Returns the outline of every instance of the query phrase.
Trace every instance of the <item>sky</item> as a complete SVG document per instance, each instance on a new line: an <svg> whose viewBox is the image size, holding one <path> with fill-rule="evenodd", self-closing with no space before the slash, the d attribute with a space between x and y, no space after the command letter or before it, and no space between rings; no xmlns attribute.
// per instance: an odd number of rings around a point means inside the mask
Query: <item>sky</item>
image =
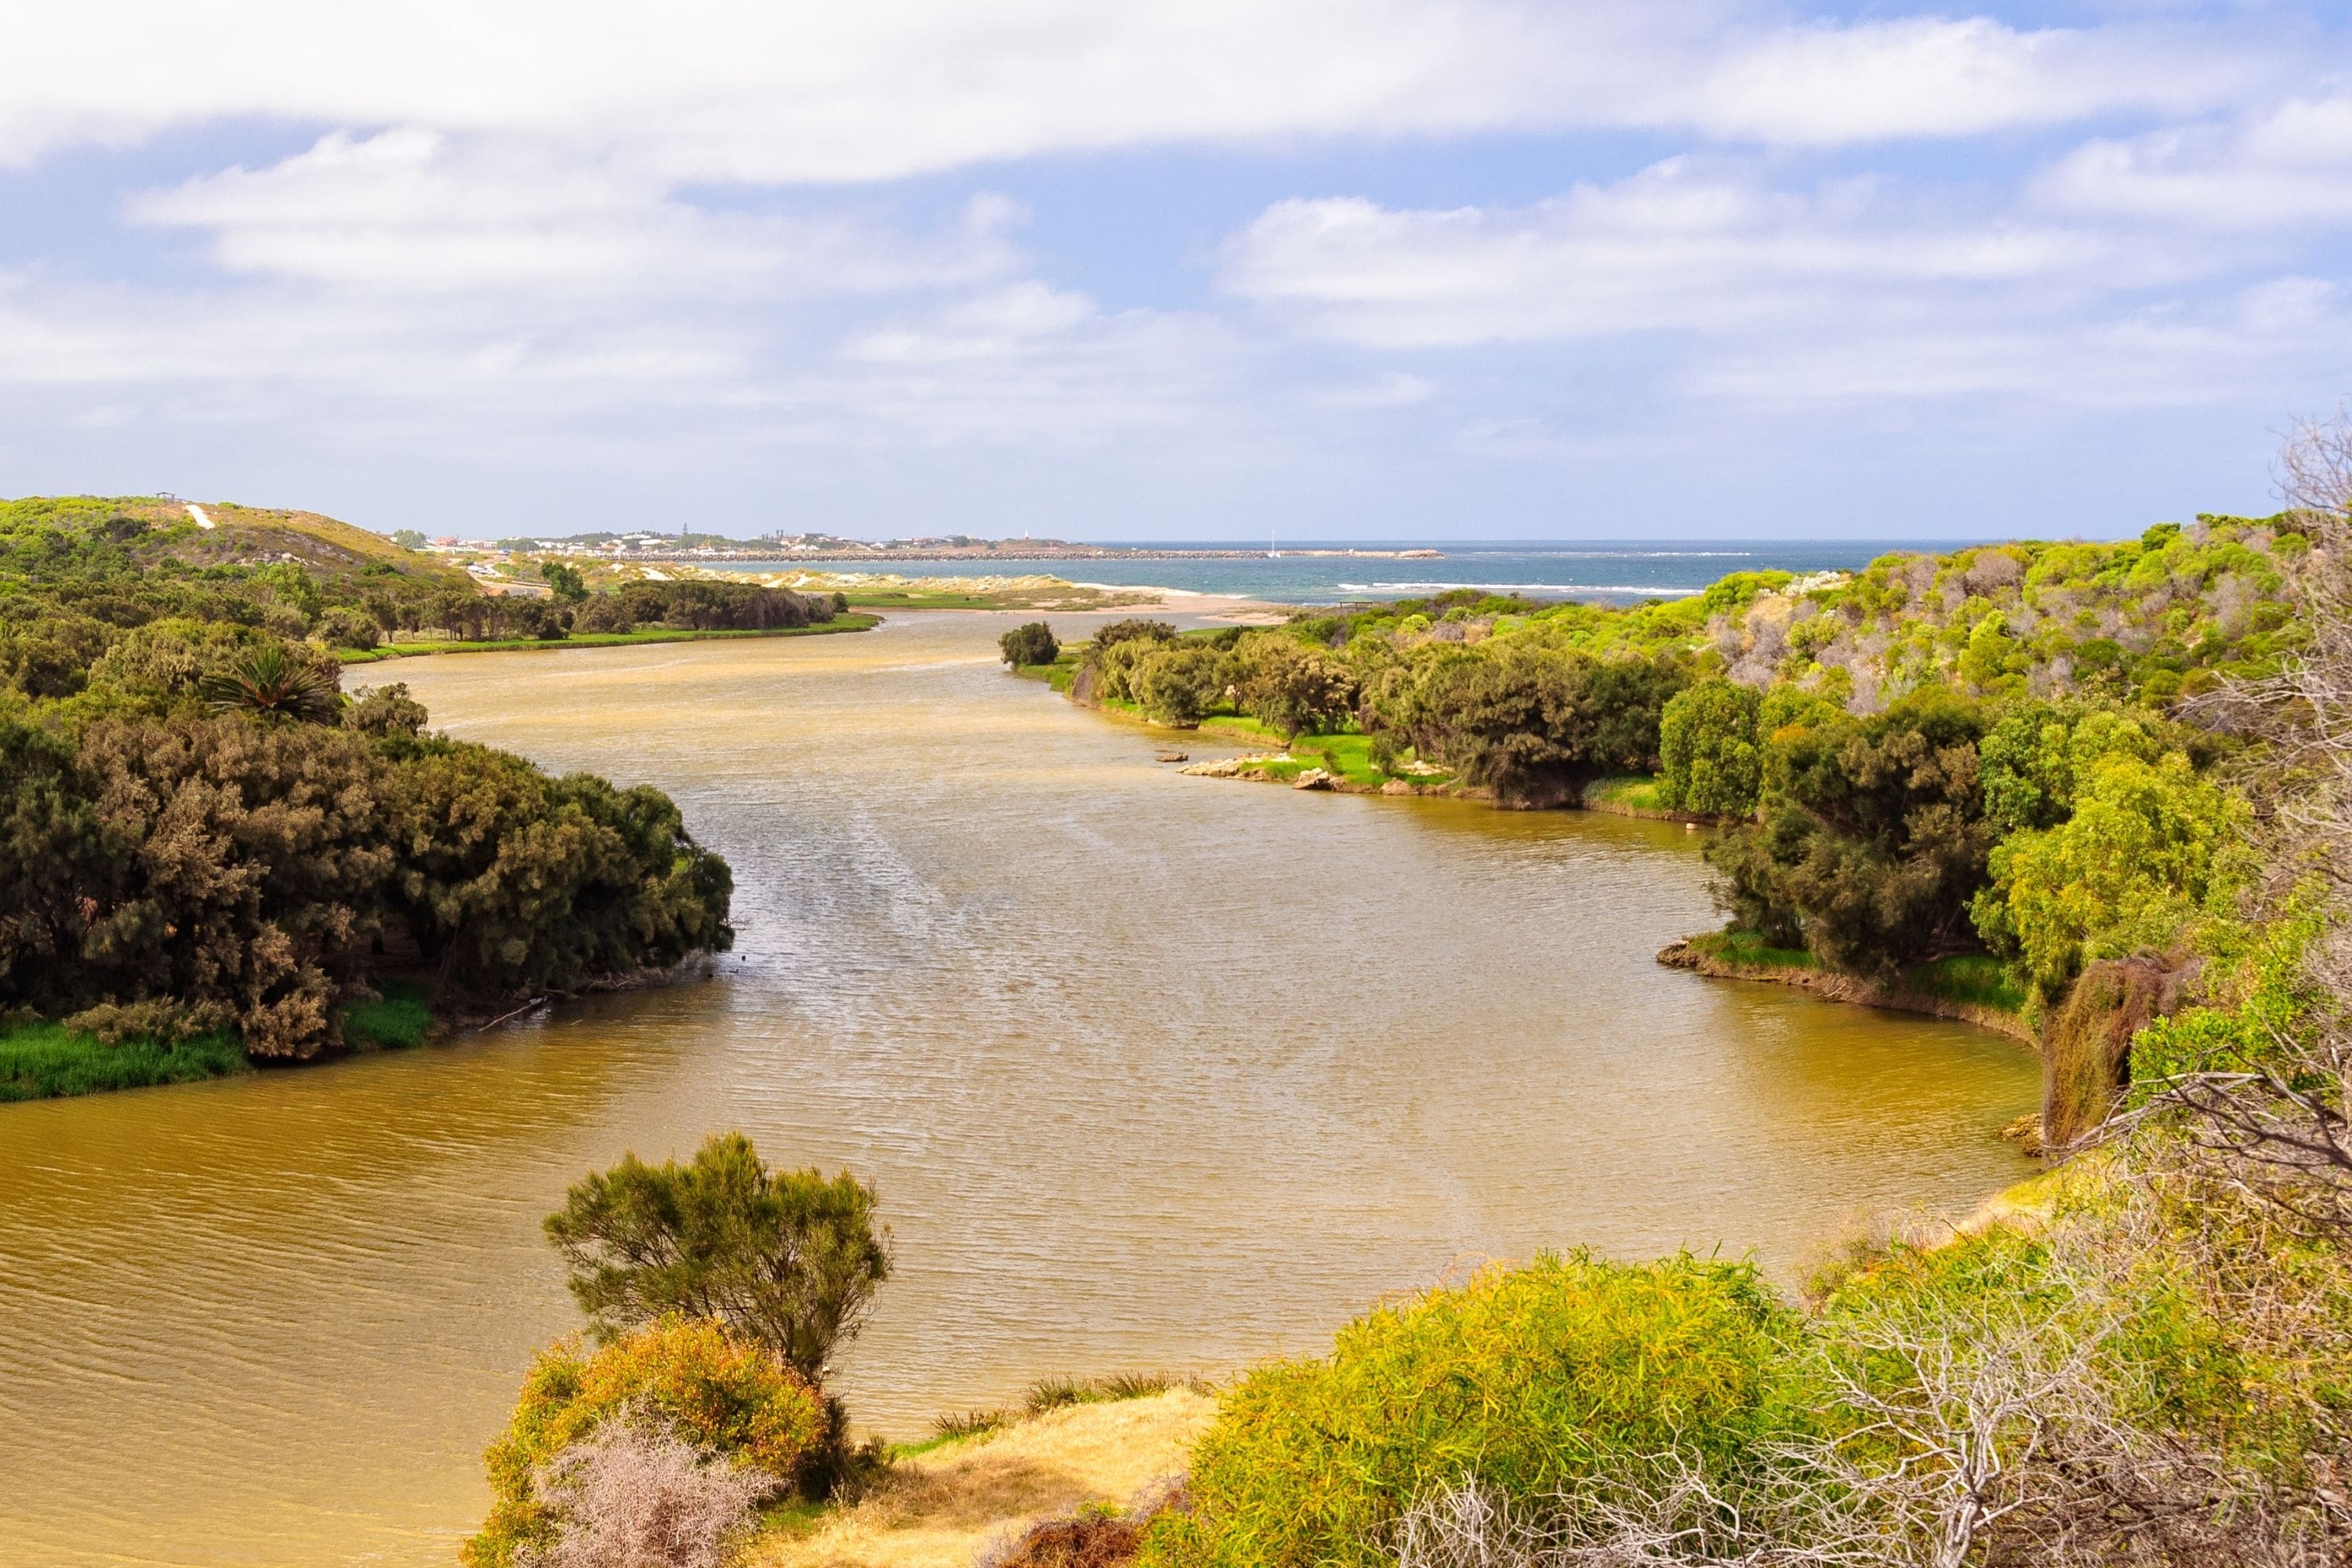
<svg viewBox="0 0 2352 1568"><path fill-rule="evenodd" d="M871 0L856 5L83 0L11 11L0 31L0 494L176 492L474 538L613 528L1211 540L2116 537L2201 511L2267 512L2281 432L2352 395L2352 16L2343 5L2097 0L1973 9L1496 0Z"/></svg>

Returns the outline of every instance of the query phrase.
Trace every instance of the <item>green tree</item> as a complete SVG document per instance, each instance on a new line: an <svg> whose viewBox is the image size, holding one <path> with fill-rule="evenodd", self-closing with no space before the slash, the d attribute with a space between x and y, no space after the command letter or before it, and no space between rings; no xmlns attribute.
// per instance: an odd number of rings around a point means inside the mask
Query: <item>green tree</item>
<svg viewBox="0 0 2352 1568"><path fill-rule="evenodd" d="M1003 634L999 641L1003 662L1012 667L1032 667L1053 664L1059 656L1060 646L1048 623L1042 621L1021 626Z"/></svg>
<svg viewBox="0 0 2352 1568"><path fill-rule="evenodd" d="M1194 725L1217 702L1224 688L1224 657L1214 648L1198 642L1181 641L1161 645L1138 661L1129 680L1135 699L1153 719L1180 727Z"/></svg>
<svg viewBox="0 0 2352 1568"><path fill-rule="evenodd" d="M547 1235L566 1258L572 1293L602 1333L612 1336L673 1312L716 1320L777 1353L809 1380L821 1383L831 1352L860 1331L892 1262L889 1233L876 1222L876 1192L845 1173L828 1180L816 1171L772 1171L742 1133L711 1137L688 1163L647 1164L631 1154L608 1172L593 1173L569 1190L564 1206L546 1220Z"/></svg>
<svg viewBox="0 0 2352 1568"><path fill-rule="evenodd" d="M1753 689L1717 678L1698 682L1676 694L1663 708L1660 722L1660 803L1669 809L1740 817L1751 816L1756 809L1762 781L1762 755L1758 734L1760 699Z"/></svg>
<svg viewBox="0 0 2352 1568"><path fill-rule="evenodd" d="M2004 834L2058 826L2072 813L2079 783L2101 760L2112 754L2127 754L2153 763L2161 752L2155 717L2072 702L2022 704L2009 710L1986 733L1979 746L1986 816Z"/></svg>
<svg viewBox="0 0 2352 1568"><path fill-rule="evenodd" d="M2063 985L2088 960L2169 948L2221 885L2242 867L2242 843L2252 819L2246 803L2195 773L2185 755L2172 752L2151 763L2127 750L2096 758L2080 782L2071 817L2056 826L2016 833L1993 848L1990 867L1994 884L1978 896L1973 910L1979 930L1998 944L2014 943L2029 972L2048 991Z"/></svg>
<svg viewBox="0 0 2352 1568"><path fill-rule="evenodd" d="M1352 710L1357 693L1357 680L1346 666L1322 649L1309 647L1286 633L1262 633L1241 639L1234 647L1235 686L1243 710L1287 738L1319 731L1339 721Z"/></svg>
<svg viewBox="0 0 2352 1568"><path fill-rule="evenodd" d="M406 550L416 551L424 549L427 542L426 537L415 529L401 529L394 531L389 536L394 543Z"/></svg>
<svg viewBox="0 0 2352 1568"><path fill-rule="evenodd" d="M1981 709L1954 692L1930 689L1864 721L1824 708L1773 731L1767 745L1764 792L1758 822L1724 835L1707 847L1707 857L1724 879L1717 895L1736 921L1782 945L1802 944L1831 967L1884 978L1912 963L1972 944L1969 901L1982 883L1994 830L1984 818L1977 745L1985 725Z"/></svg>
<svg viewBox="0 0 2352 1568"><path fill-rule="evenodd" d="M541 577L550 584L557 600L568 603L577 603L586 599L589 592L583 575L574 566L562 562L550 561L542 563L540 569Z"/></svg>

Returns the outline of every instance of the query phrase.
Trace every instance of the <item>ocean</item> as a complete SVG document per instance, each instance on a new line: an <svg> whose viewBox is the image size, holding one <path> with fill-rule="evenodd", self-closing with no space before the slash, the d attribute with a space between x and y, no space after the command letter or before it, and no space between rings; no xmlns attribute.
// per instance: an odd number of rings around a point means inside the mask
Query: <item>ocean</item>
<svg viewBox="0 0 2352 1568"><path fill-rule="evenodd" d="M1891 550L1949 550L1950 542L1751 541L1748 542L1449 542L1360 543L1361 550L1436 549L1440 558L1278 554L1235 558L1192 558L1148 553L1108 559L1034 559L1006 556L980 561L903 561L872 568L910 577L1042 574L1107 586L1150 586L1305 605L1416 597L1463 587L1538 597L1624 602L1695 594L1731 572L1773 569L1802 573L1857 569ZM854 571L851 563L729 563L730 570ZM1228 544L1183 544L1158 542L1131 547L1139 551L1235 548ZM1345 543L1313 545L1317 549L1349 549Z"/></svg>

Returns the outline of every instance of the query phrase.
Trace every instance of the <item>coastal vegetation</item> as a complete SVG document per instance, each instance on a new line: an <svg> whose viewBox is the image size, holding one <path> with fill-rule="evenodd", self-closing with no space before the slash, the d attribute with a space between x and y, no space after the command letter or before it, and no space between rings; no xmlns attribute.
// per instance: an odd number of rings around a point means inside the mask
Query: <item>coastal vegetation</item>
<svg viewBox="0 0 2352 1568"><path fill-rule="evenodd" d="M402 625L465 621L449 605L490 605L463 578L383 541L303 513L240 520L239 509L212 508L202 523L179 506L81 499L0 505L0 1099L209 1077L249 1059L301 1060L350 1046L415 1044L432 1011L499 1008L520 998L630 981L729 944L730 869L695 842L667 796L585 775L551 777L518 756L436 735L401 685L343 694L335 647ZM693 616L815 616L817 610L765 590L694 600Z"/></svg>
<svg viewBox="0 0 2352 1568"><path fill-rule="evenodd" d="M2245 807L2213 777L2242 739L2198 717L2219 690L2276 671L2305 637L2294 585L2313 550L2308 520L2291 513L2263 521L2210 516L2119 543L2024 542L1880 558L1857 574L1739 573L1687 599L1628 605L1560 605L1462 590L1421 600L1301 614L1281 628L1180 633L1167 622L1119 620L1053 659L1007 658L1045 668L1075 700L1281 742L1285 751L1230 770L1281 782L1393 793L1474 793L1510 805L1589 805L1718 823L1707 847L1734 928L1836 972L1884 984L1957 957L1990 960L2030 1010L2054 1001L2086 964L2168 945L2227 902L2243 876Z"/></svg>
<svg viewBox="0 0 2352 1568"><path fill-rule="evenodd" d="M585 1176L545 1224L588 1321L594 1349L569 1340L546 1349L534 1363L509 1426L485 1455L496 1501L481 1531L465 1543L467 1568L521 1568L542 1562L714 1563L750 1530L759 1505L795 1498L821 1499L887 1465L883 1448L851 1445L845 1405L823 1389L835 1350L856 1338L890 1268L890 1234L877 1220L875 1191L846 1174L771 1170L740 1132L709 1139L687 1163L648 1164L631 1155L612 1170Z"/></svg>
<svg viewBox="0 0 2352 1568"><path fill-rule="evenodd" d="M1303 616L1275 631L1192 634L1127 626L1059 658L1057 685L1170 724L1278 721L1293 755L1339 736L1354 740L1381 788L1433 767L1506 804L1564 804L1598 790L1713 822L1706 847L1731 927L1681 944L1697 966L1916 995L2005 1015L2045 1052L2044 1135L2063 1164L1982 1218L1956 1227L1897 1222L1829 1246L1793 1300L1744 1265L1682 1257L1640 1265L1575 1251L1503 1268L1378 1309L1341 1331L1328 1356L1270 1362L1234 1383L1193 1452L1187 1496L1144 1529L1138 1560L1155 1568L1700 1564L2297 1563L2343 1561L2352 1547L2345 1388L2352 1385L2352 1137L2347 1134L2345 897L2352 789L2352 431L2322 425L2288 449L2289 510L2269 520L2208 517L2116 544L2024 543L1883 558L1856 574L1740 574L1688 600L1617 608L1465 595ZM1302 665L1342 696L1287 711L1248 698Z"/></svg>

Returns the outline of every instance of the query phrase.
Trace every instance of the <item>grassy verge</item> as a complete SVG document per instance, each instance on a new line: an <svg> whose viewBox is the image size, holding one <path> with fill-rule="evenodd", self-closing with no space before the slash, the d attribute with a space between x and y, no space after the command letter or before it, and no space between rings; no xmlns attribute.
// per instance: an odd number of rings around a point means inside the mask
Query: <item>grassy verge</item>
<svg viewBox="0 0 2352 1568"><path fill-rule="evenodd" d="M1985 953L1951 955L1906 970L1891 985L1860 982L1829 970L1805 950L1773 947L1754 931L1736 930L1698 934L1681 945L1702 959L1748 970L1811 971L1832 981L1851 981L1867 993L1848 997L1888 1005L1917 1007L1922 1000L2007 1016L2030 1034L2027 989L2007 963ZM1946 1016L1972 1016L1992 1027L2007 1027L2003 1023L1964 1012Z"/></svg>
<svg viewBox="0 0 2352 1568"><path fill-rule="evenodd" d="M1665 812L1666 808L1658 798L1659 781L1653 775L1623 775L1597 779L1586 786L1583 797L1589 805L1603 809L1613 808L1634 812Z"/></svg>
<svg viewBox="0 0 2352 1568"><path fill-rule="evenodd" d="M345 1040L355 1047L407 1048L424 1043L435 1021L426 1003L430 989L419 981L379 980L375 984L378 998L345 1005L338 1017Z"/></svg>
<svg viewBox="0 0 2352 1568"><path fill-rule="evenodd" d="M1969 1004L2010 1013L2021 1013L2029 1001L2027 991L2009 965L1987 954L1964 954L1946 957L1907 971L1902 982L1904 988L1953 1002Z"/></svg>
<svg viewBox="0 0 2352 1568"><path fill-rule="evenodd" d="M663 643L713 639L797 637L862 631L880 623L879 615L838 614L834 620L807 626L758 630L646 630L624 633L582 633L558 639L430 640L387 645L373 650L337 649L337 658L344 664L362 664L408 657L451 653L537 650Z"/></svg>
<svg viewBox="0 0 2352 1568"><path fill-rule="evenodd" d="M1806 950L1774 947L1766 942L1759 933L1752 931L1734 930L1702 934L1689 938L1688 947L1704 956L1729 963L1783 968L1821 968L1818 961Z"/></svg>
<svg viewBox="0 0 2352 1568"><path fill-rule="evenodd" d="M54 1022L39 1020L0 1026L0 1102L70 1096L163 1084L197 1081L250 1070L241 1043L226 1034L215 1034L169 1046L148 1040L130 1040L112 1046Z"/></svg>

